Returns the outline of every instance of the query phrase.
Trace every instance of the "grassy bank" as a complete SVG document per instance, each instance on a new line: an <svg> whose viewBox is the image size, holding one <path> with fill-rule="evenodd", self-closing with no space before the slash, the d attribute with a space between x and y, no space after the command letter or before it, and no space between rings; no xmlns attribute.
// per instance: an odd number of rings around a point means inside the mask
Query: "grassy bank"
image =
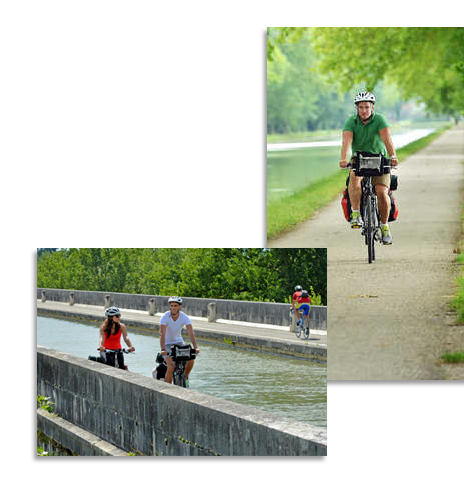
<svg viewBox="0 0 464 480"><path fill-rule="evenodd" d="M451 306L456 310L457 315L456 324L459 329L464 329L464 206L463 204L461 216L461 237L457 251L456 263L459 265L459 272L456 281L456 289ZM449 363L464 363L464 350L457 350L455 351L447 351L442 356L442 361ZM462 332L457 332L458 334Z"/></svg>
<svg viewBox="0 0 464 480"><path fill-rule="evenodd" d="M347 171L339 170L341 171L305 188L289 196L268 202L267 207L267 239L274 238L287 231L299 223L309 219L321 208L336 198L341 196L341 193L345 187L345 182L347 175ZM439 129L431 134L416 141L396 151L401 163L410 155L424 148L444 132L452 126L450 125ZM463 295L463 306L464 304L464 293Z"/></svg>
<svg viewBox="0 0 464 480"><path fill-rule="evenodd" d="M458 276L456 280L456 286L457 286L454 298L452 303L452 307L456 310L457 314L457 324L464 326L464 204L462 208L461 219L461 237L457 251L456 263L458 264L459 268L459 272Z"/></svg>

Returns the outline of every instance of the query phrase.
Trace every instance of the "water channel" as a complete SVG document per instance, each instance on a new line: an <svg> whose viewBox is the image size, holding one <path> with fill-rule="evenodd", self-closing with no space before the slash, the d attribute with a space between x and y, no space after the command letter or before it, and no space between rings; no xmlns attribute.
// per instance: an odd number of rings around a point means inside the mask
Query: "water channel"
<svg viewBox="0 0 464 480"><path fill-rule="evenodd" d="M341 141L341 134L336 137L330 136L320 141L267 144L267 201L274 201L305 188L340 171L339 164ZM406 145L433 132L436 128L417 128L407 131L399 131L391 136L396 149Z"/></svg>
<svg viewBox="0 0 464 480"><path fill-rule="evenodd" d="M326 385L327 367L323 364L281 356L266 354L245 350L230 348L199 342L200 353L190 377L191 389L196 391L260 409L272 413L322 427L327 427L327 389ZM99 325L37 316L37 344L81 357L86 359L90 355L98 356ZM131 332L129 327L129 335L132 343L136 350L135 354L125 355L125 362L131 372L138 373L151 378L153 369L156 365L155 358L160 349L158 336Z"/></svg>

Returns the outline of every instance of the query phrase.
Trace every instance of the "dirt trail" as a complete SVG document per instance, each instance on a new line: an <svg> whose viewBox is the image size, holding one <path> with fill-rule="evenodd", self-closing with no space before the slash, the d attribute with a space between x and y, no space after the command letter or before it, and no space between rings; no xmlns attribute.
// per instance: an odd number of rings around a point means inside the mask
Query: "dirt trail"
<svg viewBox="0 0 464 480"><path fill-rule="evenodd" d="M328 314L330 346L328 361L328 380L398 380L464 378L464 367L443 366L438 360L445 349L464 349L464 327L450 327L456 318L448 308L457 271L454 250L457 246L460 230L460 216L463 197L464 128L460 126L448 131L430 145L401 164L396 172L399 177L399 190L394 194L399 203L399 220L391 224L393 246L381 246L376 249L376 261L370 266L367 262L367 250L358 231L350 229L342 214L339 199L320 211L316 217L276 240L268 242L269 247L315 247L328 248Z"/></svg>

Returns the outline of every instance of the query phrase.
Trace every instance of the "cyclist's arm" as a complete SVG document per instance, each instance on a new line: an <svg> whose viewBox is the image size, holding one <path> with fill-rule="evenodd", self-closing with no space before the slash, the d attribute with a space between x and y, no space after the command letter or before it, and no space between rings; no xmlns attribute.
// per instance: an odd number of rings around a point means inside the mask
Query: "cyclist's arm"
<svg viewBox="0 0 464 480"><path fill-rule="evenodd" d="M341 158L339 164L341 168L346 168L348 162L347 158L353 139L353 132L351 131L344 130L343 132L342 141Z"/></svg>
<svg viewBox="0 0 464 480"><path fill-rule="evenodd" d="M165 351L165 343L166 329L166 325L162 325L161 323L160 328L160 347L162 352Z"/></svg>
<svg viewBox="0 0 464 480"><path fill-rule="evenodd" d="M131 352L135 350L135 349L132 345L128 335L127 330L125 325L121 323L121 331L125 342Z"/></svg>
<svg viewBox="0 0 464 480"><path fill-rule="evenodd" d="M391 138L390 131L389 127L385 127L379 131L379 134L382 140L386 147L389 157L392 158L392 166L396 166L398 162L396 156L396 154L394 146Z"/></svg>
<svg viewBox="0 0 464 480"><path fill-rule="evenodd" d="M198 349L195 336L194 333L193 328L191 324L187 324L189 325L185 325L185 329L186 328L191 342L194 348L198 351Z"/></svg>
<svg viewBox="0 0 464 480"><path fill-rule="evenodd" d="M99 350L103 349L104 339L104 335L103 326L100 327L99 345L98 350Z"/></svg>

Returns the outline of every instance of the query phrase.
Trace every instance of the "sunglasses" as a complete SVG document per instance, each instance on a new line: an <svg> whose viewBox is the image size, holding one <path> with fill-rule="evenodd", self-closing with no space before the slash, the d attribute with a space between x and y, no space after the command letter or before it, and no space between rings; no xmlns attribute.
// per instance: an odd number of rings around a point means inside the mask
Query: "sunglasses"
<svg viewBox="0 0 464 480"><path fill-rule="evenodd" d="M115 317L120 318L121 316L121 314L116 314L118 315L114 315L111 317Z"/></svg>

